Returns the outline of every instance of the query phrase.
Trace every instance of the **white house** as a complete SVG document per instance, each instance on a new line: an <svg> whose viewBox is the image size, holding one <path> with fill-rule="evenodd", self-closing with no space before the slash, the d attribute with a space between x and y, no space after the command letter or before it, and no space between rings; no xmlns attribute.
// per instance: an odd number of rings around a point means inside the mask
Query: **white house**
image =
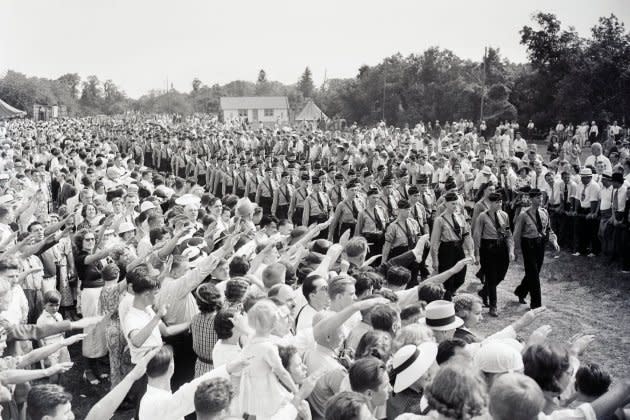
<svg viewBox="0 0 630 420"><path fill-rule="evenodd" d="M279 97L264 97L220 97L220 104L224 121L240 119L245 120L250 123L265 123L270 124L274 123L285 124L289 122L289 107L288 98L283 96Z"/></svg>

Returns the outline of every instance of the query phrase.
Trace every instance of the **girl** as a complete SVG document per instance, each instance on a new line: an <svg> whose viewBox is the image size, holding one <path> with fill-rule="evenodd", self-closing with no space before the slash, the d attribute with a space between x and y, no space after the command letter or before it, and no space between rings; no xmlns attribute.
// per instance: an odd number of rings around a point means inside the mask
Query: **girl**
<svg viewBox="0 0 630 420"><path fill-rule="evenodd" d="M286 402L289 397L287 390L295 395L298 389L289 373L283 366L280 359L278 349L271 341L271 332L279 317L278 308L272 301L264 299L258 302L248 312L249 325L254 329L255 333L248 344L242 349L242 356L246 359L251 358L250 365L243 370L240 385L240 412L256 416L257 419L268 419Z"/></svg>

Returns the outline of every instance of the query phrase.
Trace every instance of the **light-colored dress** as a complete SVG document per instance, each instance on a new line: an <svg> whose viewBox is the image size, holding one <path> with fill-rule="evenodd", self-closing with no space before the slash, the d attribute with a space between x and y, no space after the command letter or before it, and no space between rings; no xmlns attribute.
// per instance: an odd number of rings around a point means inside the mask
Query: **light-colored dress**
<svg viewBox="0 0 630 420"><path fill-rule="evenodd" d="M240 412L256 416L257 420L269 419L275 413L290 399L290 394L283 386L273 372L273 369L283 369L277 346L271 343L269 338L254 337L243 349L241 353L243 358L252 358L248 367L244 369L241 376L239 397L240 405Z"/></svg>

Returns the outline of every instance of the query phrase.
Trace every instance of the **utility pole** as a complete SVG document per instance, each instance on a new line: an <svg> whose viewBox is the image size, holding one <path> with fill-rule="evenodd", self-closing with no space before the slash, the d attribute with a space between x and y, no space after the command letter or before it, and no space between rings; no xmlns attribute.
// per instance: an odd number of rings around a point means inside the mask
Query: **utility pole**
<svg viewBox="0 0 630 420"><path fill-rule="evenodd" d="M382 107L382 119L384 123L385 121L385 107L386 89L386 73L384 72L383 88Z"/></svg>
<svg viewBox="0 0 630 420"><path fill-rule="evenodd" d="M484 117L484 103L486 92L486 81L487 73L486 69L487 55L487 47L484 47L484 55L482 65L482 90L481 94L480 115L480 122L483 121Z"/></svg>

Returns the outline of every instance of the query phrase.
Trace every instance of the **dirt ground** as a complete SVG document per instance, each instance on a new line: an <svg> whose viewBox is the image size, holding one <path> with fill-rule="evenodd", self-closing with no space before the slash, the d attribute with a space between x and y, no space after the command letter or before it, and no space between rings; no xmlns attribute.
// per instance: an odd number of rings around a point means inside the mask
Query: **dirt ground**
<svg viewBox="0 0 630 420"><path fill-rule="evenodd" d="M542 286L543 304L549 309L532 325L520 335L526 338L538 325L549 324L553 329L549 339L558 343L566 343L575 334L595 334L596 339L581 358L582 362L596 362L616 378L630 376L630 274L622 274L617 267L612 267L602 258L575 257L563 251L556 260L553 254L548 251L542 273ZM510 267L506 280L499 286L498 295L500 318L484 316L479 332L486 334L499 330L515 320L527 310L527 305L520 305L512 292L523 276L522 259ZM75 345L72 351L76 364L71 371L64 375L62 383L73 396L73 407L77 419L82 419L97 400L108 391L108 383L94 387L85 384L81 376L83 368L79 347ZM460 291L475 291L481 286L474 280L473 268L468 270L467 281ZM131 411L116 414L115 419L131 419Z"/></svg>

